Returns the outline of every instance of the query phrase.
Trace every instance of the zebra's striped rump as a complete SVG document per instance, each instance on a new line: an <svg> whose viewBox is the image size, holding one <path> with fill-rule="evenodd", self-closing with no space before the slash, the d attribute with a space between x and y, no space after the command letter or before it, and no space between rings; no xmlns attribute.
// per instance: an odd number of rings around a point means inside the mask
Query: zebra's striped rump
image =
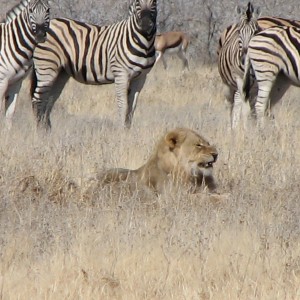
<svg viewBox="0 0 300 300"><path fill-rule="evenodd" d="M236 40L238 35L239 29L239 24L232 24L224 30L219 40L218 57L222 60L226 62L221 67L220 74L223 81L227 87L227 92L226 99L234 99L228 102L235 101L236 92L238 88L235 78L236 70L240 74L244 74L244 69L246 68L244 60L246 60L245 52L244 50L241 56L241 63L239 68L234 68L233 66L237 61L233 59L234 54L230 54L236 52L238 48L242 48L238 44ZM257 19L258 27L259 32L275 26L291 26L300 27L300 21L276 17L267 16L265 17L261 17ZM246 73L242 83L244 92L242 91L238 92L242 95L246 93L245 97L243 96L241 97L252 100L250 102L253 113L255 114L255 110L254 107L256 99L257 90L257 85L253 83L255 83L255 79L252 73L249 68L247 75ZM229 52L227 58L225 56L225 51ZM269 45L265 45L266 48L269 48ZM282 92L283 90L287 87L282 87ZM236 100L240 101L239 96ZM228 44L232 46L231 50ZM261 56L266 54L260 53ZM258 107L261 104L257 104ZM250 90L251 92L251 98L250 95ZM226 51L226 46L228 48ZM221 54L223 58L220 57Z"/></svg>
<svg viewBox="0 0 300 300"><path fill-rule="evenodd" d="M246 100L249 96L249 85L250 69L252 69L254 73L257 82L258 88L257 98L255 106L256 113L259 120L257 121L262 122L264 116L271 104L271 101L278 101L277 96L281 97L288 87L292 84L300 86L300 28L296 27L284 26L286 27L274 27L264 30L254 37L249 44L248 52L246 58L244 79L243 88ZM276 83L276 89L281 91L279 95L271 94L273 88ZM275 99L271 99L271 95L276 97ZM280 76L280 82L277 80Z"/></svg>

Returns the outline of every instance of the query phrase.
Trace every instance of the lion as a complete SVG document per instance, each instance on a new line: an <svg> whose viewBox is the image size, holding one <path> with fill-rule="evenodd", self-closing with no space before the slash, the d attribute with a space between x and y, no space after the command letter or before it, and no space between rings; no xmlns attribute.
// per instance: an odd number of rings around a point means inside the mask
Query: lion
<svg viewBox="0 0 300 300"><path fill-rule="evenodd" d="M138 185L142 185L151 189L157 194L161 194L169 183L175 184L181 186L187 186L190 191L195 192L201 187L205 186L212 192L216 187L212 172L214 163L216 162L218 155L217 149L213 146L204 138L194 131L186 128L177 128L165 134L159 141L153 153L149 159L144 165L137 169L133 170L118 168L107 170L98 176L98 180L105 184L114 183L122 181L136 182Z"/></svg>

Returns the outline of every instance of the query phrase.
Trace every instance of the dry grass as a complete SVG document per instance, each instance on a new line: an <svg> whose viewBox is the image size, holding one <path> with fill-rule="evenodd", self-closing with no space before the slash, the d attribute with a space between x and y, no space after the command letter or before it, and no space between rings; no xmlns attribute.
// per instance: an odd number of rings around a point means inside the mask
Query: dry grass
<svg viewBox="0 0 300 300"><path fill-rule="evenodd" d="M114 86L88 87L70 82L52 113L53 130L48 137L36 132L27 93L28 83L24 83L13 128L8 133L2 121L0 136L1 165L0 182L0 299L273 299L300 299L300 225L299 221L300 163L300 131L298 89L291 89L285 97L274 109L275 120L267 124L263 133L253 128L232 134L228 129L228 112L223 101L218 73L214 67L194 66L189 73L181 74L174 61L167 73L159 65L150 75L139 101L132 130L124 131L118 127L116 104L114 100ZM129 194L125 186L116 192L108 188L96 194L86 193L92 176L101 168L120 167L135 168L143 164L151 152L155 142L166 130L179 126L188 127L197 130L216 145L220 153L215 169L219 192L228 196L215 199L207 194L187 195L184 191L148 198L137 192Z"/></svg>

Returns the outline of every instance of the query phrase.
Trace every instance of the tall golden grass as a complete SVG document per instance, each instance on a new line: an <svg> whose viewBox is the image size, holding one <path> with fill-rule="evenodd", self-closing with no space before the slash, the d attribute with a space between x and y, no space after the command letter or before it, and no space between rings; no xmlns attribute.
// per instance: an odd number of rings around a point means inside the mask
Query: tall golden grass
<svg viewBox="0 0 300 300"><path fill-rule="evenodd" d="M225 106L220 79L216 68L198 65L191 66L192 71L182 74L178 61L173 60L166 71L159 65L150 73L145 87L140 96L132 127L128 132L120 128L114 96L114 86L84 86L71 81L57 102L52 113L52 131L47 136L37 132L28 93L28 81L24 82L12 128L8 131L2 119L0 134L1 167L0 180L0 299L273 299L300 299L300 149L300 120L299 89L290 89L282 101L274 107L275 120L268 121L262 132L250 124L246 130L229 131L229 113ZM181 126L196 130L217 146L220 155L214 169L219 191L224 197L214 198L205 192L194 195L187 194L183 191L166 193L146 200L139 192L129 194L121 189L117 192L109 188L96 194L86 194L91 179L99 170L114 167L138 168L149 156L157 139L167 130Z"/></svg>

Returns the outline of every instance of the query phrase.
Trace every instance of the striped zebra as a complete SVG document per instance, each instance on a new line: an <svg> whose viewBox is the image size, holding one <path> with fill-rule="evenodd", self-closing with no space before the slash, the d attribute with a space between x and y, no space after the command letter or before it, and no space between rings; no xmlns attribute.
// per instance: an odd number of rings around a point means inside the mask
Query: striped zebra
<svg viewBox="0 0 300 300"><path fill-rule="evenodd" d="M240 22L234 26L231 26L221 37L219 43L220 46L218 50L218 69L226 90L225 96L227 101L230 105L230 112L231 126L232 128L236 127L240 116L242 105L242 101L241 97L243 82L244 66L243 61L251 37L256 34L259 30L257 19L260 13L260 8L255 9L250 1L245 10L237 6L236 11L240 16Z"/></svg>
<svg viewBox="0 0 300 300"><path fill-rule="evenodd" d="M261 32L250 41L247 54L245 61L245 69L243 90L245 94L246 102L249 98L250 86L250 68L254 73L258 88L257 97L255 105L255 110L259 125L263 125L264 117L266 113L270 108L271 101L277 102L283 95L290 85L300 85L300 27L282 26L267 29ZM272 93L274 86L276 86L276 92Z"/></svg>
<svg viewBox="0 0 300 300"><path fill-rule="evenodd" d="M50 23L50 29L47 35L47 40L44 44L38 45L34 53L34 68L31 91L33 110L39 125L47 129L51 128L50 115L51 110L66 83L71 76L80 83L97 85L115 83L116 98L123 125L128 128L131 126L132 119L137 102L138 96L145 83L147 73L150 71L155 61L155 52L154 43L156 32L156 23L157 9L156 0L134 0L129 9L129 15L127 19L108 26L100 26L88 24L65 18L52 19Z"/></svg>
<svg viewBox="0 0 300 300"><path fill-rule="evenodd" d="M0 23L0 97L1 105L0 110L5 113L10 126L11 121L15 108L17 96L21 86L22 80L25 76L32 65L32 61L33 51L37 44L45 41L50 19L50 8L47 0L23 0L7 13L7 18L6 23Z"/></svg>
<svg viewBox="0 0 300 300"><path fill-rule="evenodd" d="M259 27L260 30L264 30L271 27L280 26L289 26L300 27L300 21L298 20L293 20L277 17L267 16L263 16L265 17L259 17L257 20ZM222 33L220 37L219 42L217 54L223 46L226 41L227 40L231 38L231 36L235 35L239 25L237 22L236 24L232 24L225 29Z"/></svg>
<svg viewBox="0 0 300 300"><path fill-rule="evenodd" d="M28 5L29 1L30 0L21 0L21 2L17 4L13 7L7 12L6 11L5 17L1 19L0 23L8 23L15 19L17 16L21 14L22 10L24 10L27 5Z"/></svg>
<svg viewBox="0 0 300 300"><path fill-rule="evenodd" d="M233 78L234 70L229 61L225 59L223 68L226 69L229 75L227 75L228 79L224 76L222 78L227 87L226 99L230 103L231 107L231 119L233 127L237 126L239 120L240 108L235 110L235 118L233 123L232 110L235 104L235 96L239 104L241 103L240 93L238 90L237 86L231 78ZM300 27L300 21L295 20L291 20L277 17L265 16L267 17L261 17L257 19L258 26L258 30L261 31L271 27L278 26L293 26ZM225 52L224 45L228 45L239 38L239 24L232 24L224 30L219 40L218 57L220 61L220 53ZM253 91L250 98L250 85L249 90L248 98L252 99L251 100L251 106L254 105L252 97L253 95ZM236 48L232 50L232 53L237 52L239 45L236 41ZM241 64L241 69L244 73L244 64ZM235 95L237 91L238 95ZM251 83L253 82L251 79Z"/></svg>
<svg viewBox="0 0 300 300"><path fill-rule="evenodd" d="M21 0L21 2L16 5L7 12L6 15L4 22L8 23L15 19L18 15L20 15L23 10L28 6L30 0Z"/></svg>

